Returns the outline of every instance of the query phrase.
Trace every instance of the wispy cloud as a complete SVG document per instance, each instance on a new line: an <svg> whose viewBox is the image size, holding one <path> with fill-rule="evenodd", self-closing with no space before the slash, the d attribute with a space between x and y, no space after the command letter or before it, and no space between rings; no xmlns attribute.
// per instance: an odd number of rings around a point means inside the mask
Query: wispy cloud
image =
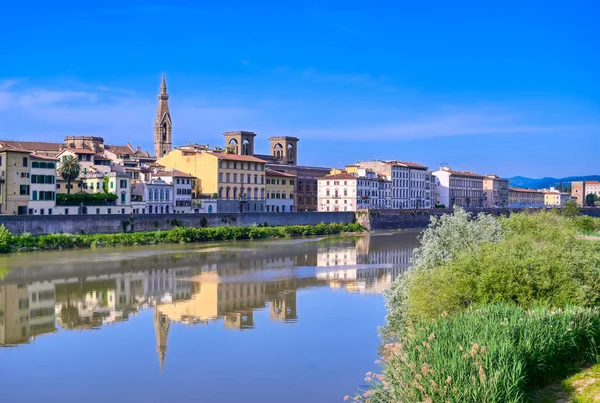
<svg viewBox="0 0 600 403"><path fill-rule="evenodd" d="M174 143L179 144L190 142L222 144L221 134L228 130L253 130L265 138L274 135L294 135L308 139L327 139L336 141L395 142L417 139L455 136L524 135L541 135L588 136L600 133L600 121L567 116L558 106L554 113L543 108L524 108L522 104L467 104L447 106L436 104L416 106L402 103L383 108L379 105L348 103L330 104L255 97L251 102L244 103L234 96L222 96L207 94L202 97L185 97L175 94L171 100L171 111L174 123ZM79 85L42 88L28 86L30 82L22 80L0 80L0 118L3 124L0 130L0 138L13 139L34 139L60 141L67 135L77 134L103 136L107 142L129 142L148 148L152 146L154 113L156 109L155 99L126 89ZM324 74L309 69L304 73L314 79L368 86L385 85L369 75Z"/></svg>

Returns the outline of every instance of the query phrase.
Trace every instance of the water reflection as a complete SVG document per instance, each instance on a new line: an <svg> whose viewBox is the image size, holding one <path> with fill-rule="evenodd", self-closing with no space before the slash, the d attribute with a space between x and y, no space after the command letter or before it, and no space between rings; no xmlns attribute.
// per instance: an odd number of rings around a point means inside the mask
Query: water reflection
<svg viewBox="0 0 600 403"><path fill-rule="evenodd" d="M250 242L220 245L169 247L47 253L10 256L0 263L9 269L0 283L0 346L18 346L61 331L94 331L106 326L114 326L135 316L144 310L153 310L153 321L159 360L162 367L167 349L169 331L173 323L195 326L209 326L219 321L225 328L243 330L262 325L255 320L256 310L268 310L268 320L292 324L302 319L302 312L298 312L297 294L301 289L327 286L352 292L378 293L389 287L394 278L408 267L416 239L414 233L405 233L275 242Z"/></svg>

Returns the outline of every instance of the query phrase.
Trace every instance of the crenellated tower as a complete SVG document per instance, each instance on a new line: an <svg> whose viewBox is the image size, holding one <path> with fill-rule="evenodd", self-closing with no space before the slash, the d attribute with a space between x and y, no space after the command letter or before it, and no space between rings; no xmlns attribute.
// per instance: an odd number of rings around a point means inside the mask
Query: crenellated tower
<svg viewBox="0 0 600 403"><path fill-rule="evenodd" d="M172 124L168 102L169 96L167 93L167 88L164 74L163 74L160 88L160 92L158 96L158 105L157 112L154 124L154 155L156 158L160 158L165 155L171 150L172 144Z"/></svg>

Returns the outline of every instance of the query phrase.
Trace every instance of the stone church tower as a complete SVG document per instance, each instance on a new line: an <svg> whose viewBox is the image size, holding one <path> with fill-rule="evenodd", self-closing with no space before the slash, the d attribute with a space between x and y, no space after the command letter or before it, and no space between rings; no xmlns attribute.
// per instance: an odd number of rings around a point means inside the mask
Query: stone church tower
<svg viewBox="0 0 600 403"><path fill-rule="evenodd" d="M171 150L172 144L172 123L168 103L169 96L167 93L166 83L164 74L163 74L160 88L160 92L158 96L158 105L157 112L154 124L154 155L156 158L160 158L165 155Z"/></svg>

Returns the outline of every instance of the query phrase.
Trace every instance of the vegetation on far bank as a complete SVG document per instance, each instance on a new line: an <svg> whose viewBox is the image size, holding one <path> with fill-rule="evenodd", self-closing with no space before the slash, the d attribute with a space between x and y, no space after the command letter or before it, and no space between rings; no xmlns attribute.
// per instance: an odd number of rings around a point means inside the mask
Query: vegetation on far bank
<svg viewBox="0 0 600 403"><path fill-rule="evenodd" d="M244 240L326 235L334 235L343 233L363 231L362 225L356 223L346 224L339 223L327 224L322 223L317 225L298 225L271 227L263 226L249 226L245 227L227 226L204 228L195 228L178 226L170 230L160 230L148 232L132 232L112 234L95 234L91 235L83 234L15 235L10 233L4 225L0 226L0 253L5 253L17 251L65 249L116 246L164 244L171 243L184 243L231 240Z"/></svg>
<svg viewBox="0 0 600 403"><path fill-rule="evenodd" d="M600 228L600 219L576 216L576 210L570 208L562 211L526 212L498 218L483 214L474 216L458 208L454 214L432 219L431 224L421 237L421 245L415 251L412 269L396 280L387 295L388 323L382 332L387 343L384 348L382 374L367 374L372 388L353 400L374 402L529 402L541 387L563 379L581 365L600 363L600 312L596 307L600 301L600 243L581 239L582 232L597 232Z"/></svg>

